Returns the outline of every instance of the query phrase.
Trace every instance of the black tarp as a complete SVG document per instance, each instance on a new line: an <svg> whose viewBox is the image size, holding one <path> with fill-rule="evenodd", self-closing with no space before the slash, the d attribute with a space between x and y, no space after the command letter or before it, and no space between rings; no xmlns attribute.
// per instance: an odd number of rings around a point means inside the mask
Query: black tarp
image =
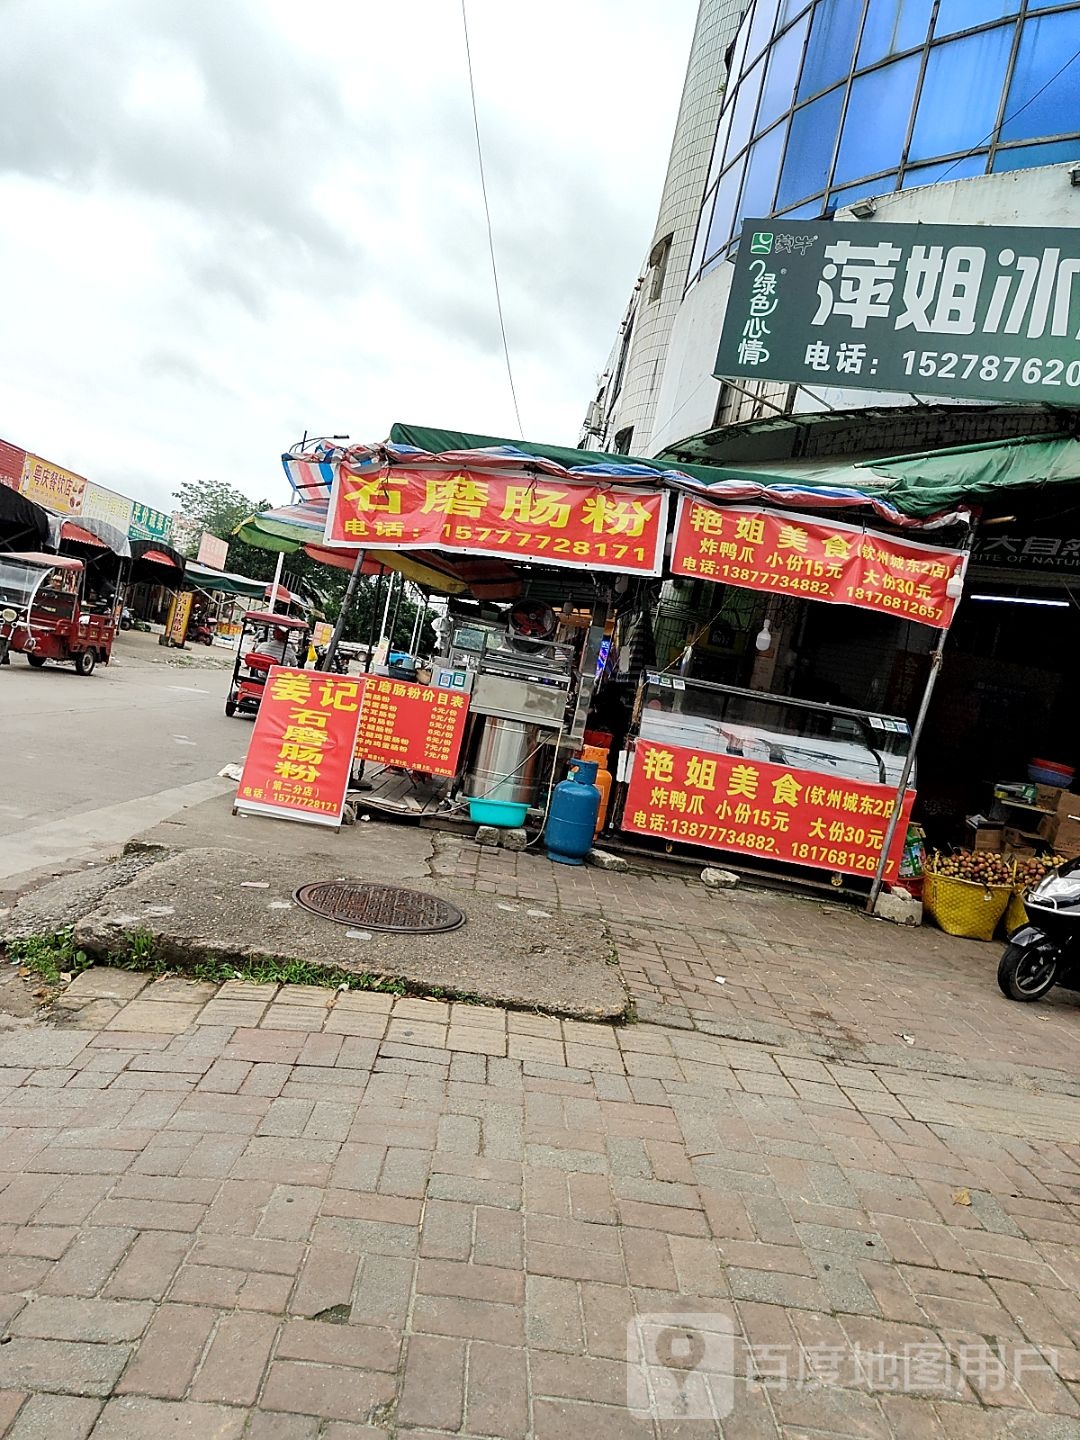
<svg viewBox="0 0 1080 1440"><path fill-rule="evenodd" d="M183 583L186 565L185 557L166 543L159 540L134 540L130 542L132 555L130 577L131 582L165 586L172 589L180 588Z"/></svg>
<svg viewBox="0 0 1080 1440"><path fill-rule="evenodd" d="M0 548L27 551L43 550L49 541L50 529L48 512L7 485L0 482Z"/></svg>

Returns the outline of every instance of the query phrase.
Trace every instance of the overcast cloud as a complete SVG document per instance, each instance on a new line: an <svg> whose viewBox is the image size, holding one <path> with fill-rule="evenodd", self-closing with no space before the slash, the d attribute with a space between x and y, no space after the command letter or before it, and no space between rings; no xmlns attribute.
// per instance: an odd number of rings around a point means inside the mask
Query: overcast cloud
<svg viewBox="0 0 1080 1440"><path fill-rule="evenodd" d="M226 478L254 497L286 498L277 456L305 431L381 440L396 419L509 435L516 433L498 335L476 166L459 0L77 0L0 0L0 437L163 509L185 479ZM572 444L650 238L696 12L696 0L550 0L538 7L507 0L469 0L470 31L508 333L527 437Z"/></svg>

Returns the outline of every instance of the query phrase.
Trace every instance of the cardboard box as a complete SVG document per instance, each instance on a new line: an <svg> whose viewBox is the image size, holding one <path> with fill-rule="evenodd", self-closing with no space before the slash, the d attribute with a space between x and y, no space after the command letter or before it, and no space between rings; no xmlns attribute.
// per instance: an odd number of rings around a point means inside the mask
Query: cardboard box
<svg viewBox="0 0 1080 1440"><path fill-rule="evenodd" d="M1019 858L1037 855L1044 846L1041 838L1036 834L1024 832L1012 827L1006 826L1003 830L1003 843L1002 848L1005 854Z"/></svg>
<svg viewBox="0 0 1080 1440"><path fill-rule="evenodd" d="M1000 852L1003 844L1003 826L980 824L977 817L967 817L967 846L974 852Z"/></svg>
<svg viewBox="0 0 1080 1440"><path fill-rule="evenodd" d="M1056 810L1059 817L1064 818L1069 817L1080 818L1080 795L1074 794L1067 790L1057 792Z"/></svg>
<svg viewBox="0 0 1080 1440"><path fill-rule="evenodd" d="M1046 808L1056 812L1063 793L1062 787L1038 784L1036 788L1035 804L1041 808Z"/></svg>
<svg viewBox="0 0 1080 1440"><path fill-rule="evenodd" d="M1065 817L1059 820L1054 846L1056 852L1070 858L1075 858L1080 855L1080 818Z"/></svg>

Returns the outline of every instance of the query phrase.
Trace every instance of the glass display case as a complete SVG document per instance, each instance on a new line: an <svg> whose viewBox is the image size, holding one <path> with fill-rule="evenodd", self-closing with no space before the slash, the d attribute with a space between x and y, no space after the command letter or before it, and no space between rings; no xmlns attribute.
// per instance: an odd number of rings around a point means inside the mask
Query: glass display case
<svg viewBox="0 0 1080 1440"><path fill-rule="evenodd" d="M910 728L903 718L802 700L646 671L637 696L639 738L711 754L737 756L864 783L897 786L910 743Z"/></svg>

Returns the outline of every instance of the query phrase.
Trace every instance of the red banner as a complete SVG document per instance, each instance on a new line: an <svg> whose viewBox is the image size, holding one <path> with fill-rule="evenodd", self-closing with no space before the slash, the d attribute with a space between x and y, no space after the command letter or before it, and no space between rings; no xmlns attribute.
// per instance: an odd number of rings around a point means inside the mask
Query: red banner
<svg viewBox="0 0 1080 1440"><path fill-rule="evenodd" d="M949 593L950 581L963 575L964 553L901 540L850 525L760 508L720 507L684 496L680 499L671 564L672 573L761 591L866 608L943 629L951 625L958 597Z"/></svg>
<svg viewBox="0 0 1080 1440"><path fill-rule="evenodd" d="M377 761L429 775L453 777L456 773L468 709L468 697L461 693L389 679L367 677L355 747L356 758Z"/></svg>
<svg viewBox="0 0 1080 1440"><path fill-rule="evenodd" d="M237 810L326 825L339 826L349 779L363 687L362 678L330 675L322 672L275 666L270 671L256 720L235 803Z"/></svg>
<svg viewBox="0 0 1080 1440"><path fill-rule="evenodd" d="M327 546L369 546L388 550L431 549L542 561L550 565L660 575L667 521L667 492L641 488L573 482L542 476L502 475L480 470L440 471L391 468L357 476L339 468L332 490L324 536Z"/></svg>
<svg viewBox="0 0 1080 1440"><path fill-rule="evenodd" d="M662 839L748 854L773 860L856 875L874 876L896 797L893 789L734 756L708 754L638 739L623 814L622 829ZM896 878L915 792L907 791L884 879Z"/></svg>

